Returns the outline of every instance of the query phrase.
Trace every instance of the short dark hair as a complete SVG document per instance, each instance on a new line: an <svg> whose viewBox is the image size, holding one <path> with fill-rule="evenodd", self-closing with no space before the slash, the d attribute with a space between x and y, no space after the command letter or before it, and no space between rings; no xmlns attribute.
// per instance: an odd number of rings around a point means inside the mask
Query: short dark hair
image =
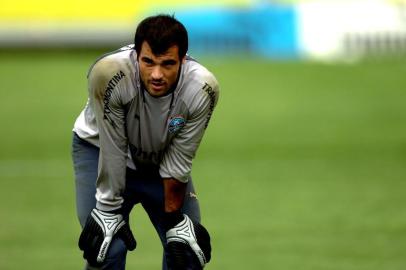
<svg viewBox="0 0 406 270"><path fill-rule="evenodd" d="M137 55L140 55L141 48L144 41L148 43L155 55L159 55L165 53L172 45L177 45L179 49L179 57L182 58L186 55L188 48L188 36L187 31L183 24L178 21L174 16L163 14L159 14L159 15L148 17L141 21L136 30L134 42Z"/></svg>

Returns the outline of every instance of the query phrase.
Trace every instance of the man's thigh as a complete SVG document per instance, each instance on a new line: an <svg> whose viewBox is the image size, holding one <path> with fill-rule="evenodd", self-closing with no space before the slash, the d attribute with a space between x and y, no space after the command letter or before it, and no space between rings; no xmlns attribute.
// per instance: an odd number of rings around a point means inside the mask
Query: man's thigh
<svg viewBox="0 0 406 270"><path fill-rule="evenodd" d="M75 134L74 135L72 145L72 156L75 174L76 196L76 201L77 213L81 226L84 227L89 214L96 205L96 201L95 197L96 191L96 183L98 171L98 166L99 148L81 139ZM90 270L124 270L125 266L127 250L124 243L121 239L117 238L112 241L105 262L101 267L92 267L86 264L85 269ZM126 209L131 210L131 207L127 206Z"/></svg>
<svg viewBox="0 0 406 270"><path fill-rule="evenodd" d="M95 194L96 192L96 183L98 168L99 148L79 138L74 132L72 146L72 158L74 167L76 195L76 205L77 213L81 226L84 227L87 217L96 204Z"/></svg>
<svg viewBox="0 0 406 270"><path fill-rule="evenodd" d="M125 201L138 199L133 204L140 202L146 211L160 236L162 241L164 241L166 232L164 228L164 198L163 181L158 174L150 176L141 174L131 169L127 169L127 182L125 196ZM200 209L199 204L193 184L192 180L191 178L187 184L184 202L184 204L181 211L189 216L193 220L200 223Z"/></svg>

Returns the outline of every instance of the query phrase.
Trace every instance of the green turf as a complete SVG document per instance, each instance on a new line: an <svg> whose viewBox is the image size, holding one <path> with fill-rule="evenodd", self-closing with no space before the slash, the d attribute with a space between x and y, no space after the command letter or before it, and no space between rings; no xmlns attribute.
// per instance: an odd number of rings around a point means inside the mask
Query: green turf
<svg viewBox="0 0 406 270"><path fill-rule="evenodd" d="M221 86L221 96L218 106L195 161L193 174L201 205L204 223L211 232L213 240L213 260L206 269L351 270L406 269L406 229L406 108L406 63L403 59L372 61L350 65L342 64L335 65L314 63L274 62L240 58L224 60L201 59L216 74ZM0 137L0 176L1 182L0 211L2 219L0 228L0 269L81 269L83 261L76 244L80 229L75 216L73 173L70 160L70 139L73 122L86 100L86 70L98 54L94 52L37 53L3 52L0 56L0 121L2 127ZM159 269L162 250L142 208L137 207L132 217L132 225L139 243L138 249L128 255L128 269Z"/></svg>

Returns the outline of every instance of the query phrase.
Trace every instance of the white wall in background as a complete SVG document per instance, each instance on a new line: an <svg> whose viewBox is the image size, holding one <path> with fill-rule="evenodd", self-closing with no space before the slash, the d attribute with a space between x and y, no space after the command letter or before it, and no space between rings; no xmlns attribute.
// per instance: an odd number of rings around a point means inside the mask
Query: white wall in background
<svg viewBox="0 0 406 270"><path fill-rule="evenodd" d="M361 0L349 2L341 1L319 1L301 3L297 5L298 27L298 37L300 50L304 56L319 59L331 60L338 59L353 59L368 53L382 53L400 50L406 51L406 5L380 0Z"/></svg>

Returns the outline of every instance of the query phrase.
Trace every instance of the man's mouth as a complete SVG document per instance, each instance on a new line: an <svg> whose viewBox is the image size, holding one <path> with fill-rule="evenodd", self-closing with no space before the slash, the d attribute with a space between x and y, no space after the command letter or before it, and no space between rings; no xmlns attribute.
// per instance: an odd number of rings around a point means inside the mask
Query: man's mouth
<svg viewBox="0 0 406 270"><path fill-rule="evenodd" d="M165 84L163 81L152 81L151 84L153 89L160 90L163 88L164 88Z"/></svg>

